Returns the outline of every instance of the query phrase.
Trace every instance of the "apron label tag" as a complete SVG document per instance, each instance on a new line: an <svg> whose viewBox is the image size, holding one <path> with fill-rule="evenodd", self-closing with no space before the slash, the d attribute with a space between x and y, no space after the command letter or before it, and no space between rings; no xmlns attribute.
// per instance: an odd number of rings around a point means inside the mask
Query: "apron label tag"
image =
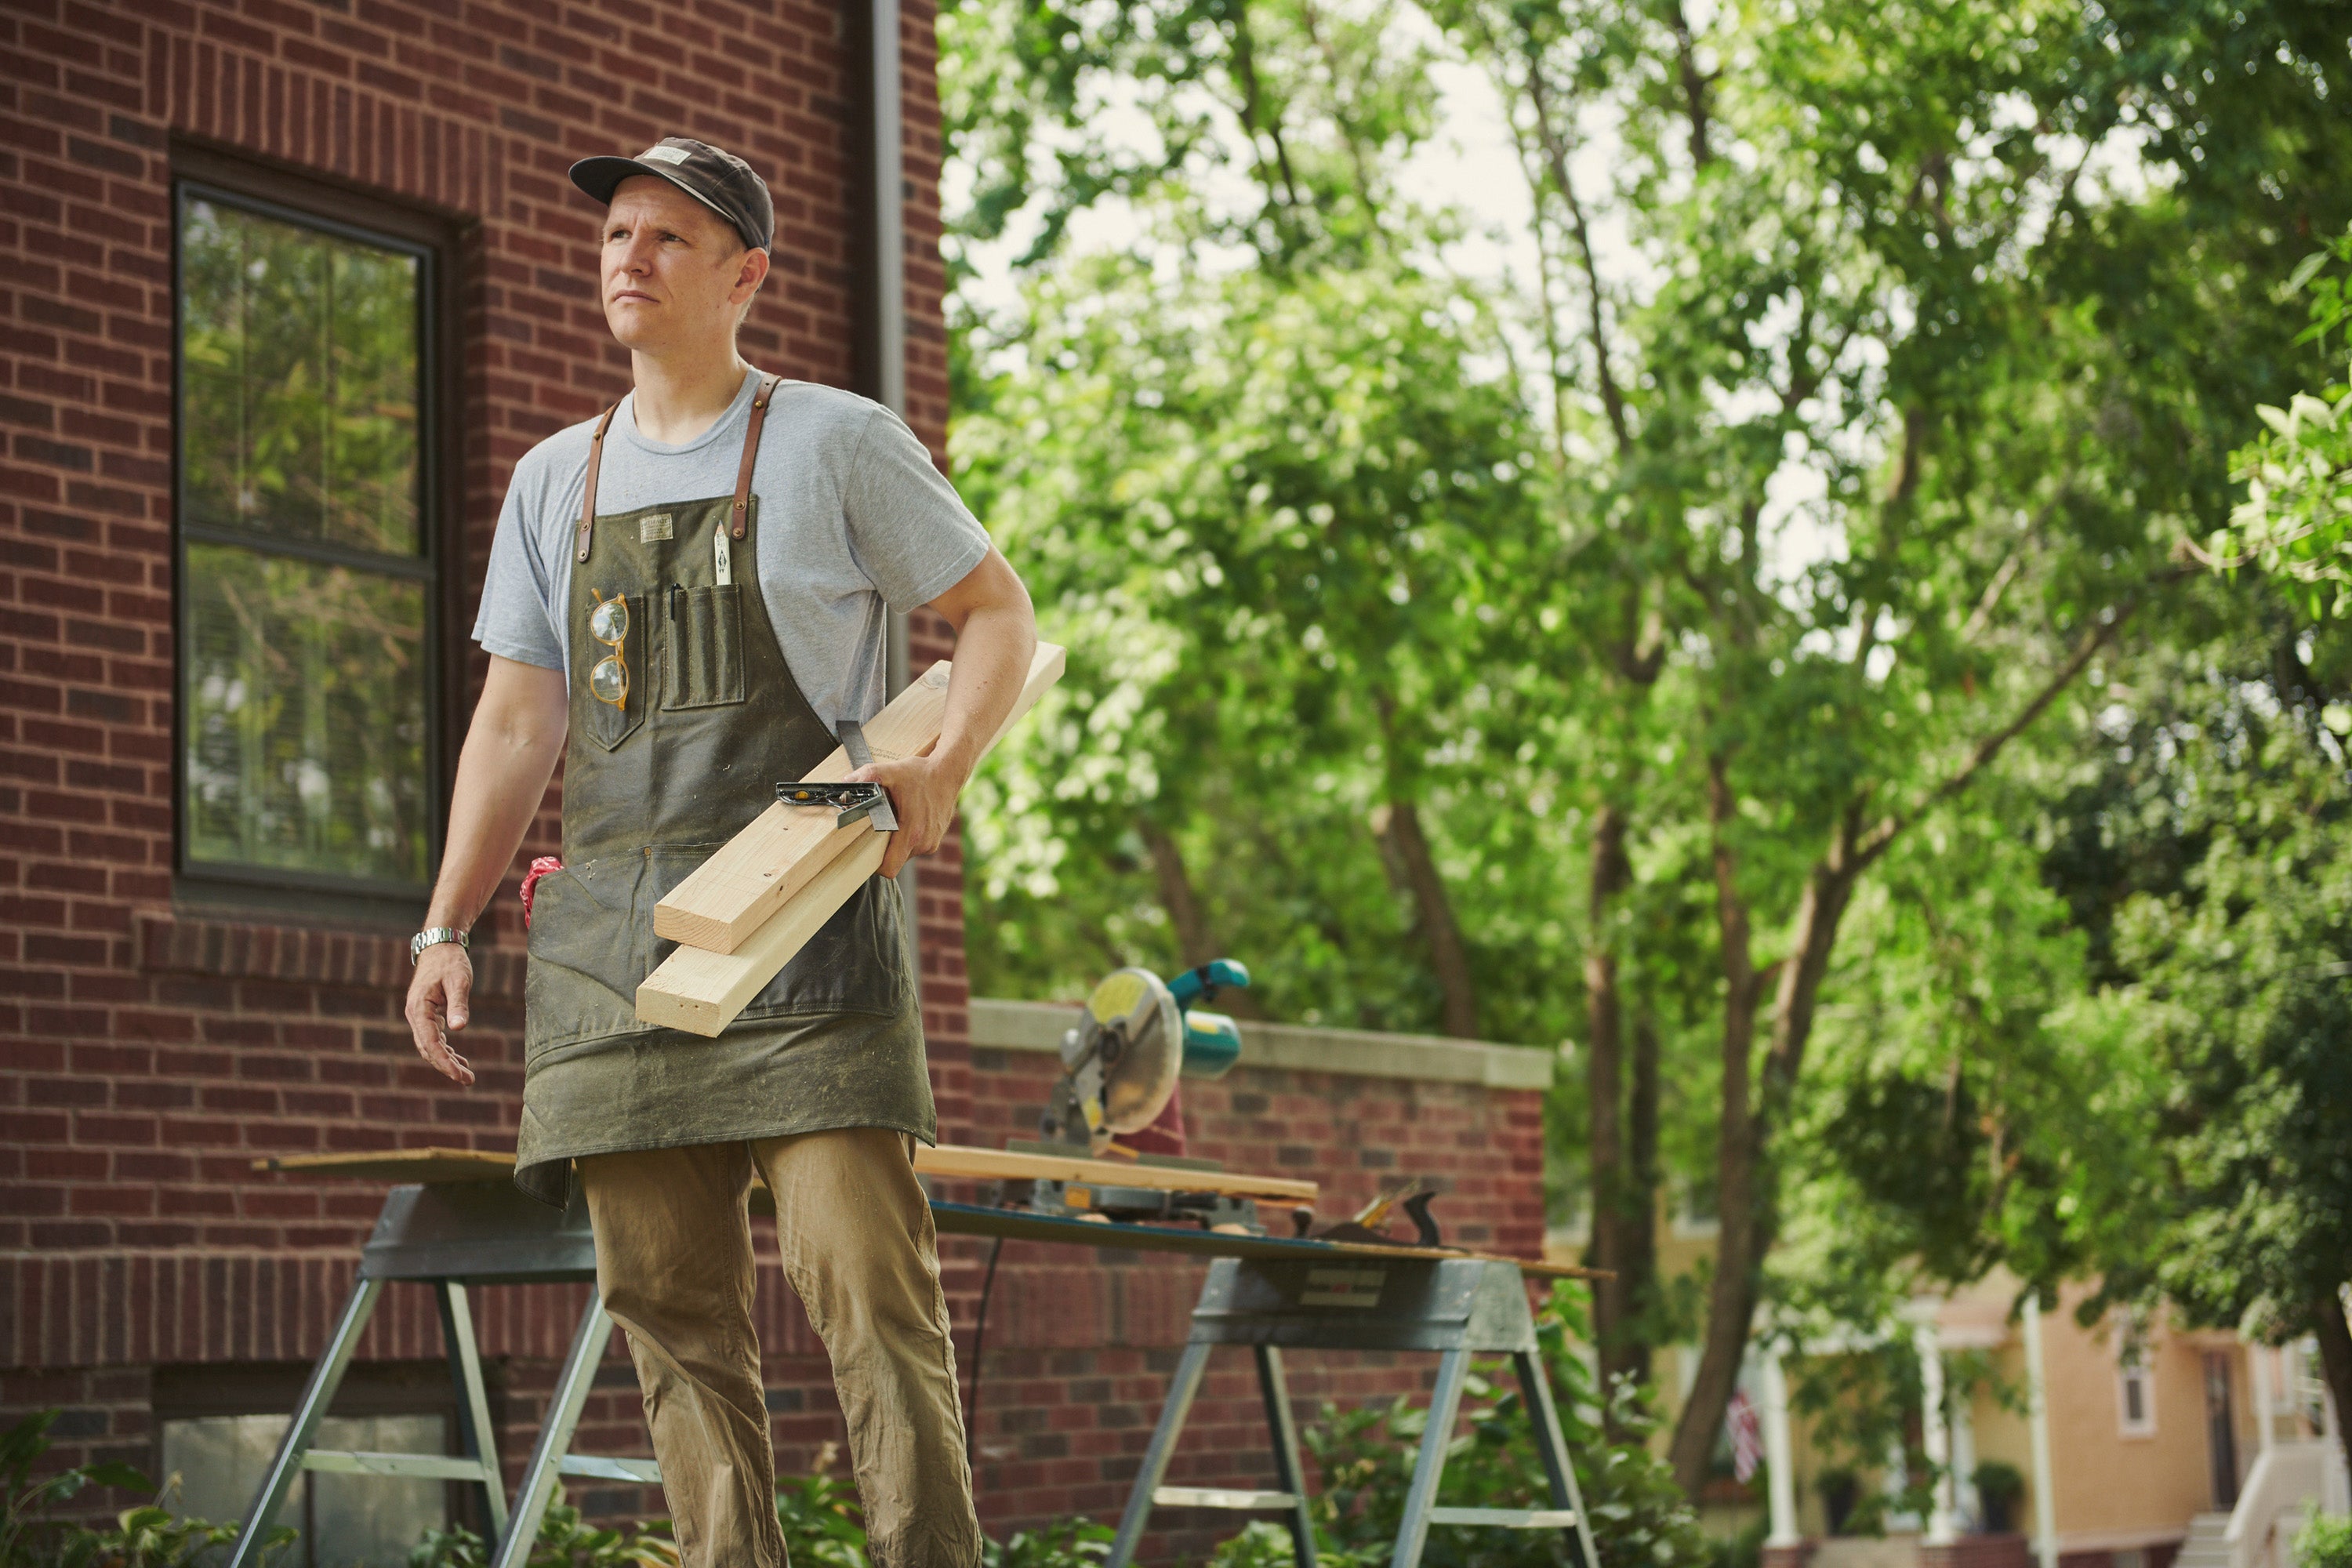
<svg viewBox="0 0 2352 1568"><path fill-rule="evenodd" d="M728 531L723 524L713 529L715 582L721 586L731 584L731 553Z"/></svg>
<svg viewBox="0 0 2352 1568"><path fill-rule="evenodd" d="M673 520L671 514L656 514L642 520L640 525L640 543L671 541L674 536Z"/></svg>

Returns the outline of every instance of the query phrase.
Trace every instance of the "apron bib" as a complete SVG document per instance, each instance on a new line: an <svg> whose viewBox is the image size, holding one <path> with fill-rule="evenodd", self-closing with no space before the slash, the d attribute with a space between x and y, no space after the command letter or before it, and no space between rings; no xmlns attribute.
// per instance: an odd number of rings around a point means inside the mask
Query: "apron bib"
<svg viewBox="0 0 2352 1568"><path fill-rule="evenodd" d="M635 1019L635 989L677 944L653 935L657 901L772 802L776 782L801 778L835 746L790 671L757 577L757 500L751 484L767 405L780 378L768 378L754 395L735 495L597 516L594 506L603 441L618 405L604 414L593 440L569 592L569 729L562 786L562 868L539 880L529 933L524 1092L515 1181L529 1194L557 1205L566 1201L572 1159L589 1154L764 1138L849 1126L882 1126L935 1141L936 1124L897 883L872 877L721 1036L710 1040Z"/></svg>

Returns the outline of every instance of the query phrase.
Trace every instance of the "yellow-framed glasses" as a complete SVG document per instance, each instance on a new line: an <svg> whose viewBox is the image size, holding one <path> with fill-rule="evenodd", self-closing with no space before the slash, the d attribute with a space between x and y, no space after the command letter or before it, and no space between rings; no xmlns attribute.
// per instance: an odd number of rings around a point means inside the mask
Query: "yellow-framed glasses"
<svg viewBox="0 0 2352 1568"><path fill-rule="evenodd" d="M589 635L596 641L610 646L614 651L595 663L589 677L592 693L598 700L608 702L625 712L628 686L624 644L630 625L625 594L616 594L609 602L600 593L593 590L598 602L588 619Z"/></svg>

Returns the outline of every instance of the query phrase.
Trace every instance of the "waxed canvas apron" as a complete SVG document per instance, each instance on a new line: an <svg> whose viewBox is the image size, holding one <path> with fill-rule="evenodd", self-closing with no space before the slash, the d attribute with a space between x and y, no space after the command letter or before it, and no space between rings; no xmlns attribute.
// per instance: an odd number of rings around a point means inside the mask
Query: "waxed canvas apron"
<svg viewBox="0 0 2352 1568"><path fill-rule="evenodd" d="M574 547L569 598L569 731L562 789L562 868L539 880L530 926L524 1095L515 1181L528 1194L555 1205L565 1202L572 1158L604 1152L728 1142L852 1126L882 1126L935 1140L935 1118L896 883L873 877L716 1040L637 1021L635 989L676 945L653 934L654 906L672 887L772 803L776 782L799 779L835 746L788 668L757 580L757 502L751 482L773 377L755 394L735 495L595 515L596 478L612 409L595 431ZM626 595L628 629L617 650L590 635L591 613L616 595ZM598 660L617 653L628 673L623 704L600 700L589 678Z"/></svg>

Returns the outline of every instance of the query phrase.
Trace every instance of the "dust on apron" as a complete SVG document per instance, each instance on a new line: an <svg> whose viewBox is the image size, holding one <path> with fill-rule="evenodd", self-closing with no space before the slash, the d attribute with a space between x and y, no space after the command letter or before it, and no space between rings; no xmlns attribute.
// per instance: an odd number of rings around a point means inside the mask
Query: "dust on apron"
<svg viewBox="0 0 2352 1568"><path fill-rule="evenodd" d="M850 1126L883 1126L935 1141L936 1122L897 884L872 877L720 1036L711 1040L635 1019L635 989L677 944L654 936L654 910L662 896L772 802L774 783L803 777L835 745L789 670L757 579L757 501L751 486L766 408L780 378L768 378L754 396L734 496L670 503L599 517L594 509L603 442L618 405L604 414L593 440L568 596L569 730L562 787L562 868L540 879L530 924L524 1090L515 1182L534 1198L563 1204L572 1159L589 1154L761 1138Z"/></svg>

